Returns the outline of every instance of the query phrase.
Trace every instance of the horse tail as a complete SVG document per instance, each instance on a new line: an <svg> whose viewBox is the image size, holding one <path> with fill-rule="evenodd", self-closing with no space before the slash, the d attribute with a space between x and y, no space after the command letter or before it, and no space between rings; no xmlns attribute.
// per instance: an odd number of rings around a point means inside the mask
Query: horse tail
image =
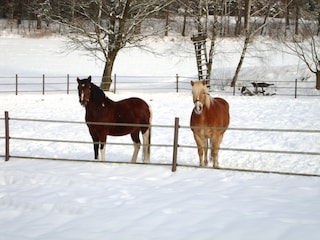
<svg viewBox="0 0 320 240"><path fill-rule="evenodd" d="M146 150L144 152L145 155L144 158L149 164L150 160L150 154L151 150L150 152L151 146L151 137L152 121L152 110L150 106L149 107L149 123L148 121L149 126L146 132L144 133L148 135L146 137L145 135L145 140L147 140L143 143L146 144Z"/></svg>
<svg viewBox="0 0 320 240"><path fill-rule="evenodd" d="M147 153L149 157L150 160L151 144L151 137L152 121L153 114L150 104L149 106L149 127L148 131L149 129L148 142L148 146Z"/></svg>
<svg viewBox="0 0 320 240"><path fill-rule="evenodd" d="M151 143L151 128L152 130L151 123L149 129L148 144L148 148L147 151L150 159L150 155Z"/></svg>

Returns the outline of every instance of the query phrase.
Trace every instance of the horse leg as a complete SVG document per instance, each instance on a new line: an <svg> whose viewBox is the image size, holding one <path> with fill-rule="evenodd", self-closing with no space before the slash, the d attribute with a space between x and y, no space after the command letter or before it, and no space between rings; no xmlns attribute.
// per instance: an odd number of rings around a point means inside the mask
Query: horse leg
<svg viewBox="0 0 320 240"><path fill-rule="evenodd" d="M219 133L220 134L214 134L216 135L212 138L211 139L211 145L212 143L211 150L211 159L213 162L213 167L215 168L219 168L218 157L219 148L222 140L223 134Z"/></svg>
<svg viewBox="0 0 320 240"><path fill-rule="evenodd" d="M93 141L94 151L94 159L98 159L98 157L99 151L98 153L99 146L98 141L99 143L99 139L93 131L92 132L90 128L89 127L89 131Z"/></svg>
<svg viewBox="0 0 320 240"><path fill-rule="evenodd" d="M204 147L203 145L204 153L204 166L208 166L208 156L207 158L208 154L208 139L204 139Z"/></svg>
<svg viewBox="0 0 320 240"><path fill-rule="evenodd" d="M101 160L104 161L105 161L106 149L106 137L107 139L106 135L105 137L102 138L104 139L100 139L103 141L100 141L100 148Z"/></svg>
<svg viewBox="0 0 320 240"><path fill-rule="evenodd" d="M147 129L145 133L142 134L143 140L143 162L146 163L150 163L150 139L151 133L150 129L151 128Z"/></svg>
<svg viewBox="0 0 320 240"><path fill-rule="evenodd" d="M138 130L131 133L131 137L134 143L134 151L131 162L134 163L136 163L137 158L140 148L141 143L139 137L139 130Z"/></svg>
<svg viewBox="0 0 320 240"><path fill-rule="evenodd" d="M94 158L97 160L99 156L98 155L99 144L95 143L93 144L94 146ZM92 141L97 142L95 140Z"/></svg>
<svg viewBox="0 0 320 240"><path fill-rule="evenodd" d="M205 166L204 161L203 154L204 156L204 144L203 144L204 142L202 138L195 134L194 133L194 138L196 142L198 150L199 160L199 165L201 166Z"/></svg>

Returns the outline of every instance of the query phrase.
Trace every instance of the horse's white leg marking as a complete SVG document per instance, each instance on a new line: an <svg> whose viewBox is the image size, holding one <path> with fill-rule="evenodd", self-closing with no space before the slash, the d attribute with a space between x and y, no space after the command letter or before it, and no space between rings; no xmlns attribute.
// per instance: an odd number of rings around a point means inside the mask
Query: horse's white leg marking
<svg viewBox="0 0 320 240"><path fill-rule="evenodd" d="M106 144L104 144L102 149L100 149L101 159L103 161L105 161L106 148Z"/></svg>
<svg viewBox="0 0 320 240"><path fill-rule="evenodd" d="M143 135L142 133L143 141L143 162L145 163L149 163L150 161L150 154L149 137L150 133L149 128Z"/></svg>
<svg viewBox="0 0 320 240"><path fill-rule="evenodd" d="M136 163L137 158L140 147L141 144L139 143L134 143L134 151L131 162L134 163Z"/></svg>

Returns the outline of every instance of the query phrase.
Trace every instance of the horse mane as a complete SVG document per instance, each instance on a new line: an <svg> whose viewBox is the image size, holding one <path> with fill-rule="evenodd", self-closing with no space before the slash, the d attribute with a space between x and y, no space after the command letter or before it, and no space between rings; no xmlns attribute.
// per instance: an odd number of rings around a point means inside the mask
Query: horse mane
<svg viewBox="0 0 320 240"><path fill-rule="evenodd" d="M210 97L209 91L206 85L201 82L203 81L198 81L200 82L195 82L192 89L193 99L195 101L197 97L201 94L204 94L205 96L205 100L204 105L208 108L210 108L212 100L211 95Z"/></svg>
<svg viewBox="0 0 320 240"><path fill-rule="evenodd" d="M106 96L102 89L101 89L97 86L95 84L91 83L91 99L98 104L106 104L107 97Z"/></svg>

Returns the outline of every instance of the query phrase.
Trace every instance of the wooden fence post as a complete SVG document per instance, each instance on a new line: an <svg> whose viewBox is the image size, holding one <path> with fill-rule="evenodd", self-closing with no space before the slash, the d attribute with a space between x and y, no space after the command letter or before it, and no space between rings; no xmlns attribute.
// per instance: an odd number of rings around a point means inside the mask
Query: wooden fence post
<svg viewBox="0 0 320 240"><path fill-rule="evenodd" d="M16 74L16 95L18 95L18 74Z"/></svg>
<svg viewBox="0 0 320 240"><path fill-rule="evenodd" d="M177 72L176 77L176 92L179 92L179 77Z"/></svg>
<svg viewBox="0 0 320 240"><path fill-rule="evenodd" d="M178 145L179 128L179 119L177 116L175 119L174 131L174 135L173 152L172 168L172 172L175 172L176 171L177 161Z"/></svg>
<svg viewBox="0 0 320 240"><path fill-rule="evenodd" d="M67 94L69 94L70 90L70 77L68 73L67 75Z"/></svg>
<svg viewBox="0 0 320 240"><path fill-rule="evenodd" d="M295 82L295 98L297 98L297 83L298 81L296 77Z"/></svg>
<svg viewBox="0 0 320 240"><path fill-rule="evenodd" d="M5 111L5 161L8 161L10 156L9 147L9 138L10 140L9 133L9 116L8 111Z"/></svg>
<svg viewBox="0 0 320 240"><path fill-rule="evenodd" d="M45 92L45 76L43 73L42 80L42 93L44 96Z"/></svg>

